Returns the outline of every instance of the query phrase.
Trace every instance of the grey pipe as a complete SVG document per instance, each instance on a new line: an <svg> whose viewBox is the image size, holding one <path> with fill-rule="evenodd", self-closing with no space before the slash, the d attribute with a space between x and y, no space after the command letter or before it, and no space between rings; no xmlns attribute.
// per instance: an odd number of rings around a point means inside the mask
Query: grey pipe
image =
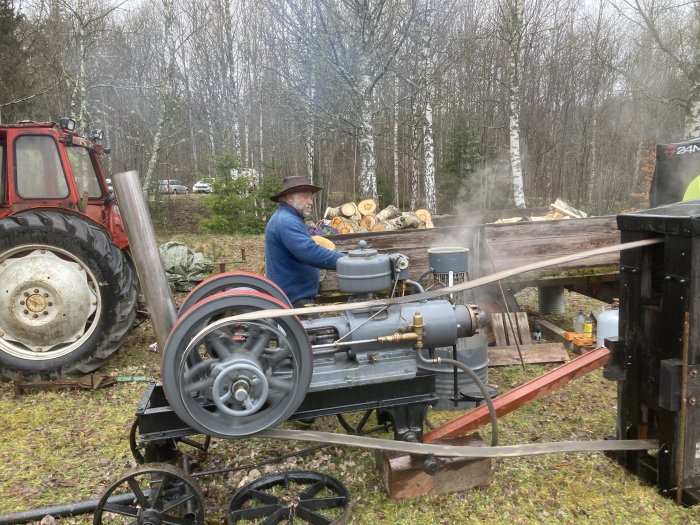
<svg viewBox="0 0 700 525"><path fill-rule="evenodd" d="M130 171L117 174L112 179L119 206L120 213L128 236L130 248L139 279L139 284L144 294L151 317L151 321L159 349L162 351L177 317L175 304L160 257L157 243L145 200L143 195L138 172Z"/></svg>
<svg viewBox="0 0 700 525"><path fill-rule="evenodd" d="M93 499L73 503L42 508L0 515L0 525L11 525L42 520L46 515L50 515L56 518L73 516L91 513L97 509L99 503L99 499ZM134 502L134 494L130 493L116 496L111 496L107 501L111 504L128 504Z"/></svg>

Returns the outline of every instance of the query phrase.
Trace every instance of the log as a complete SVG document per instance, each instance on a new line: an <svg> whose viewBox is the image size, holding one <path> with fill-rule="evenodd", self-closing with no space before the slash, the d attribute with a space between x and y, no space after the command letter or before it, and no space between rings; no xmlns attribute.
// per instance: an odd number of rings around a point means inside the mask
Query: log
<svg viewBox="0 0 700 525"><path fill-rule="evenodd" d="M404 212L398 218L404 226L404 228L409 228L413 227L414 228L418 227L421 222L422 222L420 218L410 212Z"/></svg>
<svg viewBox="0 0 700 525"><path fill-rule="evenodd" d="M420 218L422 222L432 222L432 216L430 212L426 209L418 209L413 212L413 214Z"/></svg>
<svg viewBox="0 0 700 525"><path fill-rule="evenodd" d="M370 231L375 232L381 232L386 231L386 227L385 223L377 223L372 227Z"/></svg>
<svg viewBox="0 0 700 525"><path fill-rule="evenodd" d="M363 216L372 215L376 212L377 208L377 203L372 199L366 199L359 202L357 206L359 213L363 215Z"/></svg>
<svg viewBox="0 0 700 525"><path fill-rule="evenodd" d="M324 214L323 218L326 219L332 219L339 216L340 214L340 207L327 207Z"/></svg>
<svg viewBox="0 0 700 525"><path fill-rule="evenodd" d="M337 230L344 220L342 217L337 216L332 219L330 224L331 226L332 227Z"/></svg>
<svg viewBox="0 0 700 525"><path fill-rule="evenodd" d="M340 212L343 216L347 217L351 217L357 214L358 210L356 204L353 202L348 202L340 205Z"/></svg>
<svg viewBox="0 0 700 525"><path fill-rule="evenodd" d="M359 222L360 225L368 230L372 231L372 229L377 223L377 221L376 216L372 215L365 215Z"/></svg>
<svg viewBox="0 0 700 525"><path fill-rule="evenodd" d="M341 220L339 224L336 228L340 234L348 234L353 233L355 232L355 228L350 221L345 220Z"/></svg>
<svg viewBox="0 0 700 525"><path fill-rule="evenodd" d="M388 220L399 216L401 212L399 209L392 205L390 205L385 208L376 214L378 222L388 221Z"/></svg>

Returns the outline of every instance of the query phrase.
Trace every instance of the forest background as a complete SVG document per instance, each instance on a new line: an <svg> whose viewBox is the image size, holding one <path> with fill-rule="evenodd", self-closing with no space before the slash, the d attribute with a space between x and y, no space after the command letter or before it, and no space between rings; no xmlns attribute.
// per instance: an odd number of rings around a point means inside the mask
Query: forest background
<svg viewBox="0 0 700 525"><path fill-rule="evenodd" d="M655 145L700 135L700 2L679 0L493 0L485 3L463 0L69 0L0 0L0 123L75 117L81 130L102 129L113 152L108 159L110 173L137 169L151 192L159 179L179 179L189 184L214 173L217 159L234 157L236 166L254 169L260 180L277 181L288 175L307 175L324 188L317 208L368 197L404 208L426 207L437 214L484 208L545 205L559 198L594 214L605 214L646 205L646 192L654 164Z"/></svg>

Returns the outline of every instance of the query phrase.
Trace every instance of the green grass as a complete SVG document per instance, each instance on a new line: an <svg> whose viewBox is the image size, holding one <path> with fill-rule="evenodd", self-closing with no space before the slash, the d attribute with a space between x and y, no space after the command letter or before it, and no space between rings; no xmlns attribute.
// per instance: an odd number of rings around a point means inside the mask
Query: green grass
<svg viewBox="0 0 700 525"><path fill-rule="evenodd" d="M292 458L278 464L198 479L206 500L208 524L222 524L230 498L237 488L265 474L286 470L314 470L334 476L346 485L354 501L350 522L356 524L639 524L700 524L700 508L682 508L600 453L559 454L494 460L491 484L462 492L398 500L388 499L372 452L348 447L329 447L307 455ZM96 498L134 462L128 446L128 432L145 383L121 383L97 391L32 392L14 399L11 384L0 384L0 407L4 432L0 446L0 514L26 510ZM498 420L500 444L538 443L551 441L600 439L615 432L616 388L597 371ZM250 439L228 440L214 439L208 455L199 454L202 470L248 465L307 447L302 443ZM128 342L101 371L112 375L145 376L159 380L159 355L147 350L154 337L148 322L133 331ZM504 392L553 368L543 365L491 368L488 381ZM241 245L250 250L247 262L233 266L251 270L261 262L258 239L234 237L220 241L196 236L201 247L216 241L218 249L234 258ZM317 418L312 429L341 431L335 418ZM458 412L440 411L429 414L432 423L439 424L458 416ZM90 514L61 519L62 523L81 525L93 522ZM485 441L490 441L490 431L486 427L480 432ZM192 236L179 239L195 247ZM531 302L527 307L535 315Z"/></svg>

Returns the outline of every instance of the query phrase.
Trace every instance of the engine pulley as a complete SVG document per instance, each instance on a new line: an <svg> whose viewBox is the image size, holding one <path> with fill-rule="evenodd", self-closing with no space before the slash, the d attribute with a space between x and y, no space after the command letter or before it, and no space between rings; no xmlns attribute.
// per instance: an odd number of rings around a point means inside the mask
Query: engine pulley
<svg viewBox="0 0 700 525"><path fill-rule="evenodd" d="M229 316L258 310L287 308L283 302L266 294L254 291L229 290L208 297L190 307L178 320L170 334L163 353L162 362L163 389L174 411L186 424L205 434L225 438L244 437L275 426L286 420L303 401L311 381L313 361L310 343L301 322L294 316L252 321L233 321Z"/></svg>

